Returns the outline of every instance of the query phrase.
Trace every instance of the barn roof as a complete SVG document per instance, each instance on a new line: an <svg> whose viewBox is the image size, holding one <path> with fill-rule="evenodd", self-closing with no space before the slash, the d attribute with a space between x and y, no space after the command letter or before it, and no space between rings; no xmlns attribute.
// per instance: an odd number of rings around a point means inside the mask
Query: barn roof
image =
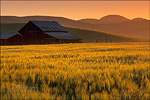
<svg viewBox="0 0 150 100"><path fill-rule="evenodd" d="M0 33L0 39L7 39L19 33Z"/></svg>
<svg viewBox="0 0 150 100"><path fill-rule="evenodd" d="M72 39L76 40L81 39L69 33L57 32L44 32L44 33L49 35L58 39Z"/></svg>
<svg viewBox="0 0 150 100"><path fill-rule="evenodd" d="M56 32L60 31L69 32L67 30L58 23L55 21L30 21L33 23L43 31L58 31Z"/></svg>

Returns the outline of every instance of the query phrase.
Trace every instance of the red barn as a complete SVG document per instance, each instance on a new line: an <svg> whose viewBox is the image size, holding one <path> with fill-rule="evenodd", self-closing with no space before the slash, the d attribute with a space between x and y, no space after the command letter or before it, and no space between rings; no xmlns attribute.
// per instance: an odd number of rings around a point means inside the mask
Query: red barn
<svg viewBox="0 0 150 100"><path fill-rule="evenodd" d="M22 37L23 41L23 44L38 44L43 43L41 44L50 43L77 43L81 41L81 39L69 33L68 32L67 30L58 23L54 21L29 21L25 26L18 31L22 36L23 38Z"/></svg>

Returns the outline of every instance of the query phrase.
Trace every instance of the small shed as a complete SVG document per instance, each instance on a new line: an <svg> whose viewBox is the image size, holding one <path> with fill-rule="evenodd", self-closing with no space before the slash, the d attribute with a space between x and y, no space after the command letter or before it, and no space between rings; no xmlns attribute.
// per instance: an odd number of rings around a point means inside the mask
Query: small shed
<svg viewBox="0 0 150 100"><path fill-rule="evenodd" d="M18 44L22 44L22 35L18 33L0 33L0 44L3 45L9 45Z"/></svg>
<svg viewBox="0 0 150 100"><path fill-rule="evenodd" d="M82 39L79 38L69 33L68 32L67 30L58 23L55 21L29 21L27 24L18 31L23 37L23 40L24 44L38 44L43 43L41 44L50 43L76 43L81 42Z"/></svg>

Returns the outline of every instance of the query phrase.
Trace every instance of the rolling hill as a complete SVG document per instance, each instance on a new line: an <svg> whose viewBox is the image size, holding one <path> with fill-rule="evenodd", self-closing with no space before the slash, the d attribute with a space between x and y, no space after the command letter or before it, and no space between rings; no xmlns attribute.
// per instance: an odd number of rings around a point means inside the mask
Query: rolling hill
<svg viewBox="0 0 150 100"><path fill-rule="evenodd" d="M128 19L122 16L118 15L109 15L105 16L99 19L100 20L96 19L84 19L78 20L79 22L83 22L91 24L104 24L117 23L126 22L131 20L129 19Z"/></svg>
<svg viewBox="0 0 150 100"><path fill-rule="evenodd" d="M149 25L150 21L145 19L140 18L136 18L131 20L119 15L107 15L109 16L105 16L98 20L96 19L86 19L78 20L78 21L62 17L43 16L27 16L23 17L9 16L1 16L1 23L26 23L30 20L35 20L52 21L56 21L65 26L75 27L80 28L88 29L92 30L101 31L112 33L114 33L122 35L132 36L141 37L145 37L145 38L149 37L149 31L150 26Z"/></svg>
<svg viewBox="0 0 150 100"><path fill-rule="evenodd" d="M77 36L78 37L84 40L82 41L85 42L106 42L106 35L107 37L107 41L110 42L133 42L142 41L146 41L148 40L144 38L130 37L119 35L114 34L110 33L109 33L98 31L83 29L70 27L66 26L64 26L69 32L70 33ZM24 23L1 23L1 33L15 33L26 24Z"/></svg>

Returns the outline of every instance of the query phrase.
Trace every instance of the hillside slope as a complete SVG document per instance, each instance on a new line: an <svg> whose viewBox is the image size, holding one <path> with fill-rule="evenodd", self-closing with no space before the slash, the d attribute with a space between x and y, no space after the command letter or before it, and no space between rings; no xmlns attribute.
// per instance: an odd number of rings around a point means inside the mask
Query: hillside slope
<svg viewBox="0 0 150 100"><path fill-rule="evenodd" d="M106 42L106 38L107 36L107 41L110 42L127 42L142 41L147 41L147 39L144 39L132 37L133 38L129 37L128 37L120 35L113 34L104 32L90 30L75 28L70 27L66 26L64 26L69 32L70 33L84 40L82 41L85 42ZM24 23L2 23L1 26L1 33L12 33L16 32L20 29L26 24Z"/></svg>

